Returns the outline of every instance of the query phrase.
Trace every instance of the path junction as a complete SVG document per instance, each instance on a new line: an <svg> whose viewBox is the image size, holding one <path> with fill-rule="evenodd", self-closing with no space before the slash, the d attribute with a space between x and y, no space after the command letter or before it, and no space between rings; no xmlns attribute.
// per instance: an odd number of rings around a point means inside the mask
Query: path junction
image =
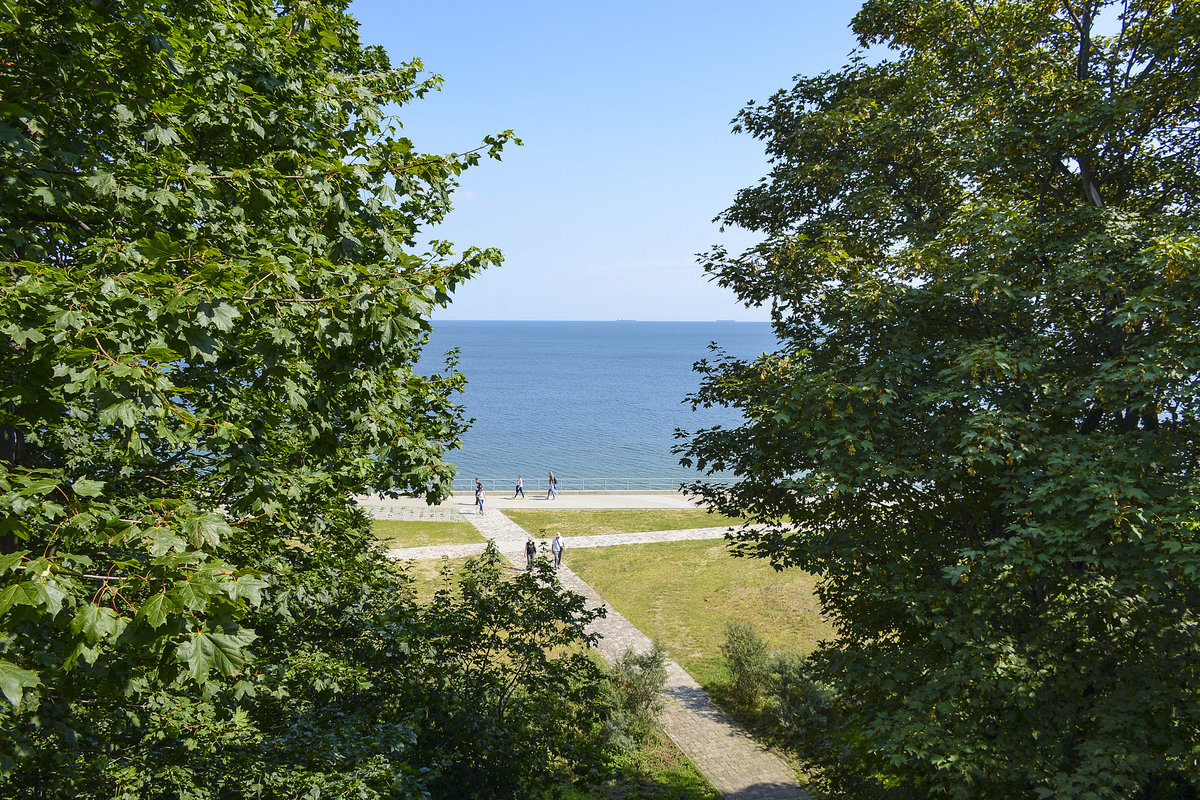
<svg viewBox="0 0 1200 800"><path fill-rule="evenodd" d="M730 716L719 710L691 676L673 661L668 661L664 711L660 721L665 732L727 800L808 800L786 763L753 741ZM500 509L685 509L695 507L675 491L648 493L562 493L554 500L530 493L522 500L489 494L483 515L476 514L473 494L457 494L438 507L429 507L421 499L360 497L359 502L373 518L471 522L513 565L523 565L527 532L503 514ZM722 538L726 527L709 527L700 529L575 537L568 540L568 556L557 573L563 586L585 597L591 606L604 606L607 615L594 623L594 631L600 634L599 651L611 664L629 648L647 652L653 643L568 567L570 549L576 548L669 541ZM480 555L484 543L396 549L389 553L399 561Z"/></svg>

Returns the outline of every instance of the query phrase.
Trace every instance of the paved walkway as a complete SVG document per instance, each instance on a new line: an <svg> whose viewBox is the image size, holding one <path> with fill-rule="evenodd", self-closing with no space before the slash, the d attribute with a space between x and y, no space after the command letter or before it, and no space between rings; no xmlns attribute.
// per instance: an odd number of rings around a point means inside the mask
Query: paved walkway
<svg viewBox="0 0 1200 800"><path fill-rule="evenodd" d="M800 788L786 764L751 740L730 716L719 710L694 680L676 662L668 661L664 711L660 721L665 732L727 800L807 800L810 796ZM593 630L600 634L599 651L612 663L631 647L643 652L651 648L651 640L602 599L597 592L564 564L558 574L561 584L586 598L591 606L603 606L608 614L594 624ZM495 503L481 516L464 499L452 506L456 521L470 520L514 564L524 565L525 531L498 511ZM570 538L568 548L677 540L721 538L726 527ZM479 554L484 544L395 549L390 555L403 560ZM622 500L607 497L601 507L673 507L648 505L614 505ZM403 518L402 506L393 503L377 510ZM370 514L377 511L371 499L361 499ZM628 496L623 502L661 502Z"/></svg>
<svg viewBox="0 0 1200 800"><path fill-rule="evenodd" d="M697 506L680 493L663 491L639 493L595 492L562 492L553 500L547 500L544 493L527 492L524 498L513 498L506 492L489 492L486 496L486 508L491 509L605 509L693 509ZM474 494L459 492L436 507L428 506L423 499L406 497L385 498L375 495L361 495L356 497L359 503L386 514L401 513L400 509L415 509L436 514L457 511L470 512L474 506Z"/></svg>
<svg viewBox="0 0 1200 800"><path fill-rule="evenodd" d="M729 527L721 527L572 537L569 544L573 548L585 548L676 541L685 541L723 538ZM389 551L392 557L402 560L420 560L444 557L466 557L481 554L486 546L486 542L455 545L436 545L393 549ZM466 517L480 527L480 523L492 515L504 517L490 510L484 520L480 520L475 512L466 513ZM517 551L520 558L514 563L523 564L523 547L525 533L522 529L521 548ZM461 522L465 517L460 513L455 520Z"/></svg>

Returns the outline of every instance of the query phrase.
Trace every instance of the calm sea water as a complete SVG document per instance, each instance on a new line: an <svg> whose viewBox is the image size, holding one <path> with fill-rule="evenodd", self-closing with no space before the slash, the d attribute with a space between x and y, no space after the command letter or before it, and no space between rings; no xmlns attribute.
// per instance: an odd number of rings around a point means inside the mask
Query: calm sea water
<svg viewBox="0 0 1200 800"><path fill-rule="evenodd" d="M768 323L728 322L548 322L438 321L424 358L439 362L443 353L453 347L462 350L461 369L470 382L460 402L476 421L464 439L463 448L448 455L459 468L458 488L465 488L475 476L484 479L490 490L510 491L518 473L524 475L526 488L544 491L548 470L554 470L562 490L593 488L669 488L696 477L695 471L681 467L671 451L676 427L692 431L702 427L739 424L738 412L726 409L703 409L693 413L683 399L698 387L699 377L690 369L695 361L711 356L706 347L713 340L734 356L751 357L775 348L775 339Z"/></svg>

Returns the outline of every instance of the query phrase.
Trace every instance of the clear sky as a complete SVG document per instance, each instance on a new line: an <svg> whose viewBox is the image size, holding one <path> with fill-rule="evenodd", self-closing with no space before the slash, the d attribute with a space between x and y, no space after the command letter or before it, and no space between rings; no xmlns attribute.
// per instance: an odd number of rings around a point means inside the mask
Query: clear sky
<svg viewBox="0 0 1200 800"><path fill-rule="evenodd" d="M709 2L607 0L596 4L560 0L400 3L395 0L356 0L351 4L365 43L383 45L395 63L419 57L428 71L444 77L444 89L401 110L406 134L425 152L460 152L472 148L488 133L512 128L526 145L507 149L502 163L488 160L464 175L449 218L433 233L458 245L496 246L504 252L505 263L463 286L440 319L675 320L767 320L767 309L745 309L731 294L708 281L695 256L718 242L738 251L754 241L744 230L721 233L712 219L732 203L736 190L753 184L768 171L760 142L731 132L731 119L750 99L762 101L800 74L815 74L840 67L855 44L848 27L859 3L836 0Z"/></svg>

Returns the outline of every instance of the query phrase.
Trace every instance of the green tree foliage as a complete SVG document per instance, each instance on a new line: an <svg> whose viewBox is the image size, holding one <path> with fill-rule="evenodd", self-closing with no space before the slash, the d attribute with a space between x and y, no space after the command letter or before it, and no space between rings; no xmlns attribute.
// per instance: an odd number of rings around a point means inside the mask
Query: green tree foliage
<svg viewBox="0 0 1200 800"><path fill-rule="evenodd" d="M445 586L421 615L425 653L418 741L422 764L443 761L453 765L430 782L434 797L532 797L537 789L549 789L566 774L578 779L599 778L605 761L602 730L610 714L604 695L605 672L585 646L594 646L597 634L585 632L588 624L605 613L602 608L587 609L584 597L562 590L548 561L539 558L533 571L507 577L509 568L491 543L482 557L469 562L461 577L444 572Z"/></svg>
<svg viewBox="0 0 1200 800"><path fill-rule="evenodd" d="M741 538L740 551L820 574L820 598L837 624L837 638L817 652L815 677L836 689L837 758L856 760L883 785L966 797L1191 797L1200 791L1200 538L1197 534L1200 332L1200 4L1193 2L1066 0L869 0L853 21L863 49L843 70L808 78L741 113L736 126L764 142L772 164L768 177L740 193L721 221L762 233L762 243L739 255L716 249L704 259L713 278L751 304L769 304L781 349L750 362L719 356L697 366L704 378L694 402L739 406L747 419L741 428L702 430L680 447L686 463L735 472L732 484L699 480L693 490L716 510L750 514L770 529Z"/></svg>
<svg viewBox="0 0 1200 800"><path fill-rule="evenodd" d="M351 497L372 487L444 497L454 470L443 459L467 424L453 399L463 380L450 361L439 375L414 372L432 309L447 302L454 287L500 257L496 252L436 244L420 255L415 236L444 217L456 176L512 139L506 132L461 155L437 156L417 152L390 113L438 86L415 61L393 68L379 49L363 47L343 0L25 1L0 3L0 676L0 796L170 798L281 797L415 797L471 775L460 796L518 796L547 779L531 753L554 765L571 756L592 711L578 707L600 683L571 658L546 655L586 644L582 603L541 578L502 583L494 563L464 584L475 594L421 609L398 571L382 557ZM487 784L472 757L496 769Z"/></svg>
<svg viewBox="0 0 1200 800"><path fill-rule="evenodd" d="M731 675L729 695L736 709L745 713L756 711L770 677L771 656L768 646L751 624L738 620L727 620L725 627L725 639L719 648Z"/></svg>

